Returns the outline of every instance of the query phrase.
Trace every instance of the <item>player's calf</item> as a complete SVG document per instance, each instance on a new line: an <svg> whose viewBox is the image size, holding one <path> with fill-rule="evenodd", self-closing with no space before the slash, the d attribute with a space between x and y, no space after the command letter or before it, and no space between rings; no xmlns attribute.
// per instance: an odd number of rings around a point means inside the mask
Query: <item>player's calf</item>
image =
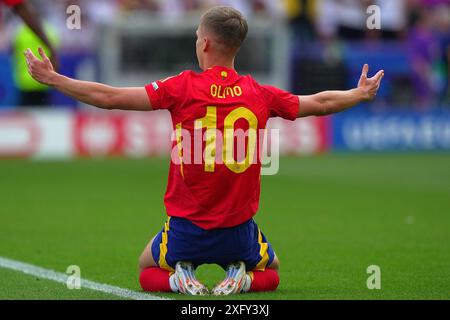
<svg viewBox="0 0 450 320"><path fill-rule="evenodd" d="M188 262L178 262L175 268L175 272L170 272L158 267L152 267L144 269L140 274L140 283L143 290L150 292L171 292L180 293L188 295L205 295L209 294L209 290L195 277L195 271L193 265Z"/></svg>
<svg viewBox="0 0 450 320"><path fill-rule="evenodd" d="M279 276L277 270L269 268L263 271L253 271L248 273L251 279L251 284L248 292L261 292L274 291L278 288L279 282Z"/></svg>
<svg viewBox="0 0 450 320"><path fill-rule="evenodd" d="M140 274L139 281L141 286L144 291L151 292L174 292L173 288L171 287L170 278L171 275L170 272L165 270L158 267L150 267L143 270Z"/></svg>
<svg viewBox="0 0 450 320"><path fill-rule="evenodd" d="M271 264L263 271L259 271L255 270L247 273L251 278L251 284L249 292L258 292L275 291L278 287L280 281L278 271L280 264L278 257L275 255L273 260Z"/></svg>

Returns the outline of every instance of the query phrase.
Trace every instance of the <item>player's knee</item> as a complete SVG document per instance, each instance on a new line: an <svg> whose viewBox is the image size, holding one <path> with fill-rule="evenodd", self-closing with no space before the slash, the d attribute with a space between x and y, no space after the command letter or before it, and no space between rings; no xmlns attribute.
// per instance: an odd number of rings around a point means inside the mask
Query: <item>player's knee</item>
<svg viewBox="0 0 450 320"><path fill-rule="evenodd" d="M143 253L139 258L138 261L138 268L141 273L144 269L151 267L155 267L156 265L153 261L153 259L147 255Z"/></svg>
<svg viewBox="0 0 450 320"><path fill-rule="evenodd" d="M275 254L275 256L272 262L267 268L271 269L276 270L278 271L280 267L280 262L277 256Z"/></svg>
<svg viewBox="0 0 450 320"><path fill-rule="evenodd" d="M153 258L151 249L154 239L152 239L141 254L138 260L138 268L141 272L145 269L151 267L156 267L157 265Z"/></svg>
<svg viewBox="0 0 450 320"><path fill-rule="evenodd" d="M140 256L138 260L138 267L140 274L146 267L142 256Z"/></svg>

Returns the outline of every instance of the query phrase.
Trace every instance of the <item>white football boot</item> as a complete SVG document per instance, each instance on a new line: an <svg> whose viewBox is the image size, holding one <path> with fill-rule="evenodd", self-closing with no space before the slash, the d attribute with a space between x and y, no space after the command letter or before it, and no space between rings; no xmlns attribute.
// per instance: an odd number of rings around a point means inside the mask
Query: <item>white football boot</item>
<svg viewBox="0 0 450 320"><path fill-rule="evenodd" d="M246 268L244 262L240 261L239 262L228 264L226 271L226 278L221 282L214 287L211 294L218 296L236 294L245 292L249 291L251 283L251 278L246 272Z"/></svg>
<svg viewBox="0 0 450 320"><path fill-rule="evenodd" d="M175 269L175 273L170 277L170 284L173 291L188 295L205 295L209 294L209 289L199 281L198 281L195 275L195 270L192 263L188 262L181 261L176 263Z"/></svg>

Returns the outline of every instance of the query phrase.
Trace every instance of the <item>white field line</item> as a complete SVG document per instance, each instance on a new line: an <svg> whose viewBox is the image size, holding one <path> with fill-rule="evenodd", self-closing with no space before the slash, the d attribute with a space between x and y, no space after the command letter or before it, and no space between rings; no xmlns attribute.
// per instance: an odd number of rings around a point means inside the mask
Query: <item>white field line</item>
<svg viewBox="0 0 450 320"><path fill-rule="evenodd" d="M17 271L37 277L54 281L60 283L66 284L69 275L49 269L44 268L30 264L6 258L0 256L0 267ZM99 283L85 279L80 279L81 287L125 298L136 300L171 300L169 299L163 298L156 296L110 285Z"/></svg>

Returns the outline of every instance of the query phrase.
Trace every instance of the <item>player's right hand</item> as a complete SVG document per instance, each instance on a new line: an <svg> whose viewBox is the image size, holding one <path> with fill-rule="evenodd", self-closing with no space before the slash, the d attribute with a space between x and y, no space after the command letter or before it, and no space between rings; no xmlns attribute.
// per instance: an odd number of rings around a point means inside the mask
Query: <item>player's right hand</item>
<svg viewBox="0 0 450 320"><path fill-rule="evenodd" d="M43 84L50 85L52 84L52 80L56 74L56 73L50 60L47 56L42 48L39 48L38 50L42 60L41 60L34 55L30 49L27 49L24 53L26 60L29 74L37 81Z"/></svg>

